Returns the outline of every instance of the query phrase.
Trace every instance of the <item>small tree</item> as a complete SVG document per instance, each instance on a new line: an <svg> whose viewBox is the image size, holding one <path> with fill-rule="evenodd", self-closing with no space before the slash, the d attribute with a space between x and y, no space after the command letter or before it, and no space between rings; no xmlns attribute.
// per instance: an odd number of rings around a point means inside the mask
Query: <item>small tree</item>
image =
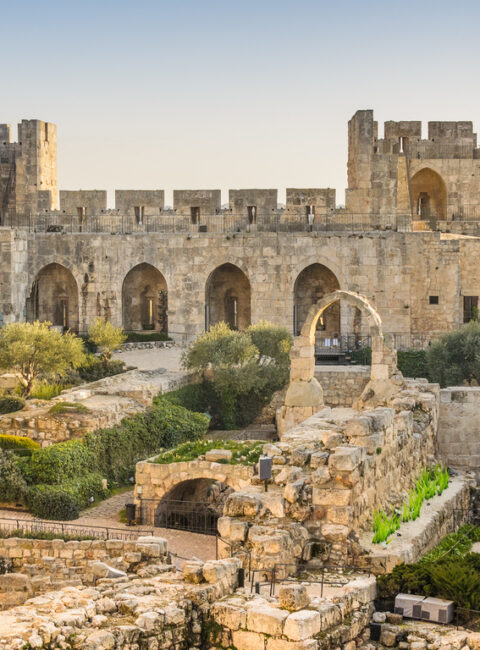
<svg viewBox="0 0 480 650"><path fill-rule="evenodd" d="M102 361L105 367L109 359L111 359L113 352L121 346L127 339L122 327L118 328L104 318L98 317L89 327L88 332L90 340L100 349Z"/></svg>
<svg viewBox="0 0 480 650"><path fill-rule="evenodd" d="M83 341L70 332L63 334L55 329L51 329L51 323L35 321L34 323L11 323L0 329L0 370L7 371L12 371L17 374L25 396L30 394L35 380L41 378L49 379L56 376L62 377L69 369L81 366L85 361L85 355Z"/></svg>
<svg viewBox="0 0 480 650"><path fill-rule="evenodd" d="M465 381L471 382L473 380L480 384L480 322L473 320L457 330L443 334L431 344L427 351L427 363L430 381L438 382L442 387L450 385L461 385Z"/></svg>

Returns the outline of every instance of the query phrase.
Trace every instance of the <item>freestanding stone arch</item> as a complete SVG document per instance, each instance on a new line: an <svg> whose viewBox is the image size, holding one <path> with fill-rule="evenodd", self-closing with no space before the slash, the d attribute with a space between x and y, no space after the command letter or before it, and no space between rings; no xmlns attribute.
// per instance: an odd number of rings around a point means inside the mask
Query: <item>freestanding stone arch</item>
<svg viewBox="0 0 480 650"><path fill-rule="evenodd" d="M295 338L290 354L291 365L290 374L290 382L284 404L277 417L277 427L279 435L305 420L323 407L323 389L314 376L315 364L315 335L317 322L323 312L335 302L341 300L360 310L368 322L372 344L372 360L370 381L358 403L359 407L365 404L372 406L380 403L394 392L394 383L399 375L397 367L397 353L390 341L385 340L380 316L365 296L350 291L337 290L324 297L311 307L299 336Z"/></svg>

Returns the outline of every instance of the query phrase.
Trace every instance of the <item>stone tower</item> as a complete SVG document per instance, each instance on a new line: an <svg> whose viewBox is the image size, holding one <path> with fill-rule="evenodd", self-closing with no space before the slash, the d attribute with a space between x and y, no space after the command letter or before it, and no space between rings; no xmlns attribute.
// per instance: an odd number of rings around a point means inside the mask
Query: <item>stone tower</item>
<svg viewBox="0 0 480 650"><path fill-rule="evenodd" d="M38 120L23 120L18 126L18 142L11 142L11 127L7 124L0 124L0 225L27 226L33 216L40 211L58 209L57 154L57 142L56 125Z"/></svg>

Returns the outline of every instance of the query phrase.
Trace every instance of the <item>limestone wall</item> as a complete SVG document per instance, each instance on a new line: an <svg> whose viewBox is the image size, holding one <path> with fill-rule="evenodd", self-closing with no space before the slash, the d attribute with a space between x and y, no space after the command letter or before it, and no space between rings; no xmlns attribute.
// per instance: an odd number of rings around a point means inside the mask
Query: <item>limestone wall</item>
<svg viewBox="0 0 480 650"><path fill-rule="evenodd" d="M480 477L480 421L479 417L480 401L480 387L451 387L440 390L440 415L437 441L439 456L451 467L463 470L470 470Z"/></svg>
<svg viewBox="0 0 480 650"><path fill-rule="evenodd" d="M430 335L457 327L463 322L463 295L480 295L480 268L475 264L480 243L477 238L427 232L421 233L373 232L363 234L264 232L236 233L234 237L219 233L133 233L129 235L102 233L30 233L8 230L8 239L2 246L3 259L12 259L3 269L2 302L0 310L10 320L23 320L26 303L36 276L45 265L56 262L70 270L77 284L80 330L84 332L97 315L109 316L116 325L122 324L122 286L126 275L135 266L142 263L152 264L164 276L168 290L168 333L179 342L190 340L205 329L205 298L208 278L217 267L228 262L237 266L247 275L250 284L251 320L267 319L283 325L292 323L295 300L295 283L302 270L314 263L323 264L335 275L341 288L358 292L368 298L381 315L384 332L424 334ZM348 307L341 311L340 333L354 331L355 310ZM429 295L439 295L438 304L430 304ZM366 333L365 323L359 323L360 334Z"/></svg>
<svg viewBox="0 0 480 650"><path fill-rule="evenodd" d="M0 417L0 433L29 437L44 446L83 436L90 431L115 425L124 418L143 410L152 403L153 397L159 393L173 391L193 380L192 374L181 372L149 371L132 370L127 372L61 392L60 396L49 401L35 400L28 401L26 407L20 411ZM87 408L87 412L52 414L48 411L53 405L62 401L81 404Z"/></svg>
<svg viewBox="0 0 480 650"><path fill-rule="evenodd" d="M335 407L351 407L354 401L359 398L370 378L370 366L331 365L317 365L315 368L315 377L322 386L325 405Z"/></svg>

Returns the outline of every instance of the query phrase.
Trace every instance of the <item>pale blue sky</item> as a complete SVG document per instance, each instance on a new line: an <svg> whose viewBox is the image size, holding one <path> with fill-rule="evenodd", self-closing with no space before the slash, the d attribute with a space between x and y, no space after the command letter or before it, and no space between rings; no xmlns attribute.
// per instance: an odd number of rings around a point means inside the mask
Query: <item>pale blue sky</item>
<svg viewBox="0 0 480 650"><path fill-rule="evenodd" d="M109 189L109 204L113 207L113 189L166 189L169 204L172 188L222 188L224 202L228 201L227 188L277 187L283 200L285 186L336 187L338 203L343 203L346 183L347 121L358 108L373 108L380 123L388 119L471 120L480 129L478 67L480 52L478 0L403 0L274 0L73 0L18 0L14 3L0 0L2 65L2 87L0 97L0 122L17 123L22 118L38 118L58 124L59 185L64 189Z"/></svg>

